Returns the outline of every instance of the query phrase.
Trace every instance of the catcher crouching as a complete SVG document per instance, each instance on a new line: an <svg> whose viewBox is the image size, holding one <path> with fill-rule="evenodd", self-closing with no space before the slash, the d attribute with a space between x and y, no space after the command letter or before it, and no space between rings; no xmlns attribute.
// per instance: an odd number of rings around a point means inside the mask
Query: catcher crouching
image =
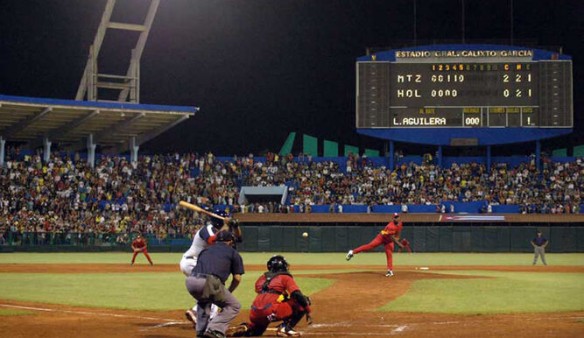
<svg viewBox="0 0 584 338"><path fill-rule="evenodd" d="M304 295L295 282L292 275L288 272L289 264L282 255L276 255L267 260L267 267L268 271L258 278L255 284L255 290L257 295L251 307L249 322L234 327L230 327L226 332L226 336L231 337L256 336L261 336L266 330L271 323L283 321L276 329L276 335L280 337L301 336L302 334L294 329L300 320L305 316L308 324L312 323L310 302L310 298Z"/></svg>

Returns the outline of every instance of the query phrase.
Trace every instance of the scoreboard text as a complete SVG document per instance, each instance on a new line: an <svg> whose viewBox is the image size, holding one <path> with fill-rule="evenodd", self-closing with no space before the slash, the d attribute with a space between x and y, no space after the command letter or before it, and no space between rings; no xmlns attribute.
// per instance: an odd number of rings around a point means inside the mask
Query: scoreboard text
<svg viewBox="0 0 584 338"><path fill-rule="evenodd" d="M469 51L467 55L460 51L453 57L435 52L421 51L414 52L396 51L396 62L382 61L357 62L357 128L462 127L573 127L572 88L572 61L558 60L533 61L525 60L525 55L515 55L511 58L502 56L500 51L490 59L488 54L477 57L472 53L489 51ZM530 51L511 51L526 54ZM519 62L515 56L524 57ZM416 53L413 57L404 53Z"/></svg>

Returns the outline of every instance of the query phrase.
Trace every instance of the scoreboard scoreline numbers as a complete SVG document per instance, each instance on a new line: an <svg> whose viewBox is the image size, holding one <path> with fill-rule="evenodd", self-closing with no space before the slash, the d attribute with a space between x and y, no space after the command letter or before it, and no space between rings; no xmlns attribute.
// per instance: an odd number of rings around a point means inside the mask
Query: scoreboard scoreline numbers
<svg viewBox="0 0 584 338"><path fill-rule="evenodd" d="M572 64L570 60L532 60L533 50L496 51L478 50L463 51L395 51L395 61L357 61L357 128L402 128L421 127L425 128L456 127L519 127L534 128L543 127L562 128L573 127L572 86Z"/></svg>

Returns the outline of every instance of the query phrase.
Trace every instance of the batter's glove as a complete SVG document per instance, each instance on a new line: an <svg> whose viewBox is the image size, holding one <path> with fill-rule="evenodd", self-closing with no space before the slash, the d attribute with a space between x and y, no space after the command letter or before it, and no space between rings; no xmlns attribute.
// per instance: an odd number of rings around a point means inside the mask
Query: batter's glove
<svg viewBox="0 0 584 338"><path fill-rule="evenodd" d="M232 229L237 229L239 226L239 220L235 219L231 219L228 224Z"/></svg>

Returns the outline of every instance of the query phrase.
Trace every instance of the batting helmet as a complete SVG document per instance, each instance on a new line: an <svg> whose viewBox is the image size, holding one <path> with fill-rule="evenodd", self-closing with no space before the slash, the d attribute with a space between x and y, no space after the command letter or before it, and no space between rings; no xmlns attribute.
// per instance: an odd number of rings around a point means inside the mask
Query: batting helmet
<svg viewBox="0 0 584 338"><path fill-rule="evenodd" d="M223 226L224 223L223 220L215 217L210 216L210 221L214 227L215 227L219 229ZM217 210L213 211L216 215L223 217L230 217L230 215L223 210L215 209Z"/></svg>
<svg viewBox="0 0 584 338"><path fill-rule="evenodd" d="M267 269L271 272L287 272L288 270L289 265L288 263L282 255L273 255L267 262Z"/></svg>

